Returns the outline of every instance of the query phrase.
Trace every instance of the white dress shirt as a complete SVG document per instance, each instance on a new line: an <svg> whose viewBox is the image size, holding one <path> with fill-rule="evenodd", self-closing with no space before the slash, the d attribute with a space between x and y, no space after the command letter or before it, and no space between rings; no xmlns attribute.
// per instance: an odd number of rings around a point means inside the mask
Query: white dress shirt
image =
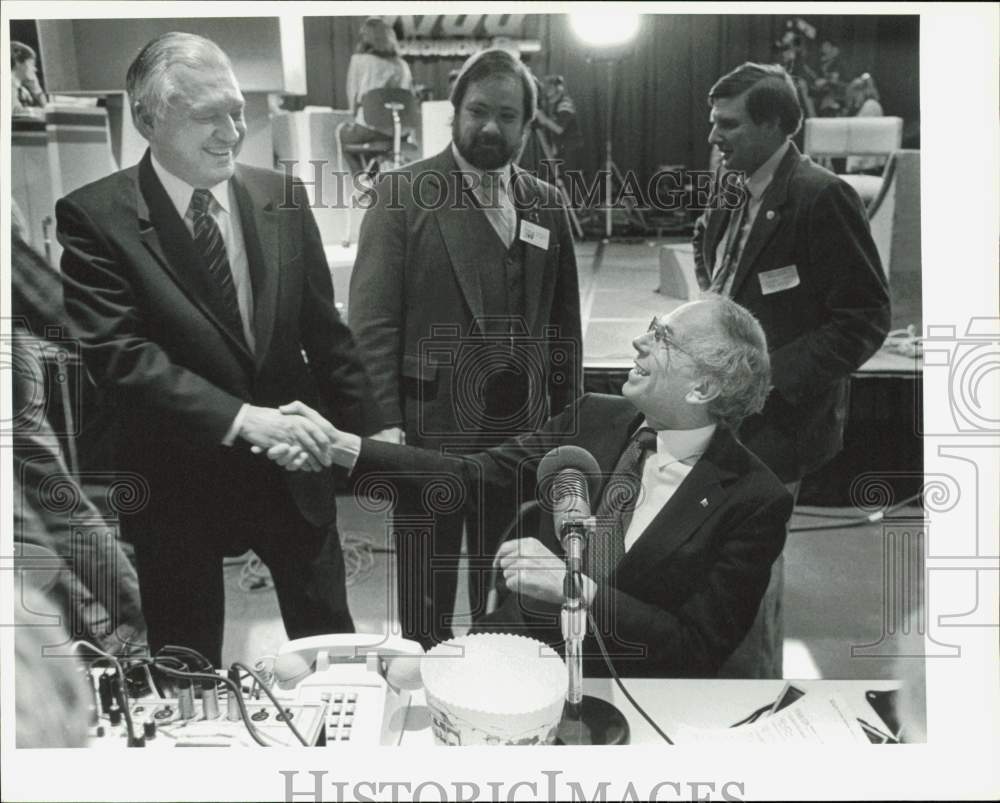
<svg viewBox="0 0 1000 803"><path fill-rule="evenodd" d="M498 170L487 172L472 166L461 154L452 142L452 152L458 166L463 173L471 174L479 178L479 185L472 191L482 206L482 210L496 233L507 248L511 246L516 235L517 221L517 213L510 191L511 165L508 163ZM472 176L466 176L465 181L472 182Z"/></svg>
<svg viewBox="0 0 1000 803"><path fill-rule="evenodd" d="M641 478L640 495L624 539L626 553L671 498L706 449L716 429L716 423L704 427L688 430L657 430L656 453L649 453L644 462ZM648 427L648 421L642 425Z"/></svg>
<svg viewBox="0 0 1000 803"><path fill-rule="evenodd" d="M248 260L238 208L230 181L223 181L209 189L215 201L210 212L219 229L226 247L228 260L233 279L244 336L251 352L255 346L253 327L253 299ZM151 162L155 173L190 234L194 238L194 223L190 207L195 188L171 173L151 153ZM226 445L231 445L238 433L247 405L244 403L222 442Z"/></svg>

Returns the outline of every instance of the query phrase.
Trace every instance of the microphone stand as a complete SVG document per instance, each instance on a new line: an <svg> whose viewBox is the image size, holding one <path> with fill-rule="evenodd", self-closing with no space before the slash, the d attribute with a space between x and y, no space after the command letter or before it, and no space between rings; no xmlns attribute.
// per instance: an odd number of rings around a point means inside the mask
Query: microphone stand
<svg viewBox="0 0 1000 803"><path fill-rule="evenodd" d="M593 534L596 523L595 517L564 519L561 528L560 537L566 557L567 569L564 581L564 600L561 611L561 628L565 646L565 657L568 674L568 686L562 719L557 730L556 743L567 745L596 745L627 744L629 740L629 726L622 712L610 702L583 693L583 644L586 633L586 606L583 599L580 580L583 566L583 551L589 534Z"/></svg>

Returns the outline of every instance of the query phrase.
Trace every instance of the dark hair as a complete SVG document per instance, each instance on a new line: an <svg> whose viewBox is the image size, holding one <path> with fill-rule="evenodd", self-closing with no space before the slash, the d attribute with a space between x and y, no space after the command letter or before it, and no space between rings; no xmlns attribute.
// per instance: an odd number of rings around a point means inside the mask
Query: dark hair
<svg viewBox="0 0 1000 803"><path fill-rule="evenodd" d="M718 80L711 88L708 97L709 105L716 100L734 98L746 93L746 107L752 121L757 125L777 119L782 131L788 136L794 136L801 126L803 116L795 86L786 70L778 65L768 65L746 62Z"/></svg>
<svg viewBox="0 0 1000 803"><path fill-rule="evenodd" d="M10 41L11 66L12 70L16 66L29 60L37 60L35 51L29 46L17 41Z"/></svg>
<svg viewBox="0 0 1000 803"><path fill-rule="evenodd" d="M395 58L399 56L396 37L391 27L387 25L383 19L377 16L367 17L362 26L360 32L360 38L356 49L357 53L370 53L385 58Z"/></svg>
<svg viewBox="0 0 1000 803"><path fill-rule="evenodd" d="M465 62L451 92L451 102L457 115L470 84L499 76L505 76L517 79L521 82L523 91L523 121L525 125L533 119L537 106L537 91L534 77L524 64L505 50L497 48L491 48L476 53Z"/></svg>

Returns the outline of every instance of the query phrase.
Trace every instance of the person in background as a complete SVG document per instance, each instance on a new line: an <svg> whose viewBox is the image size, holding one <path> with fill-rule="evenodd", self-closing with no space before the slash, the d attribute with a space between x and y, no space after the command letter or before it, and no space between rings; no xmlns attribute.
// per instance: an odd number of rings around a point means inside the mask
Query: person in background
<svg viewBox="0 0 1000 803"><path fill-rule="evenodd" d="M840 61L840 48L831 38L827 37L821 40L819 51L819 74L813 82L812 89L814 98L814 102L818 115L822 117L833 117L842 115L844 109L845 79L845 74Z"/></svg>
<svg viewBox="0 0 1000 803"><path fill-rule="evenodd" d="M738 436L796 495L803 476L819 468L842 449L851 375L880 349L891 320L887 284L862 202L850 186L800 153L791 140L802 126L802 111L792 77L780 66L745 63L719 79L708 92L711 127L709 143L719 148L725 170L745 175L743 184L717 186L706 213L696 222L693 242L699 286L726 295L754 313L766 333L771 359L773 387L762 412L746 418ZM735 677L782 677L781 595L783 564L779 557L753 630L732 658L729 669ZM740 203L725 203L725 189Z"/></svg>
<svg viewBox="0 0 1000 803"><path fill-rule="evenodd" d="M521 148L537 102L533 76L517 58L503 50L483 50L468 59L452 91L452 142L441 153L388 174L373 190L373 200L363 219L350 286L349 323L357 338L385 421L402 441L427 448L465 452L530 429L577 397L582 387L581 320L576 260L569 220L555 189L512 163ZM451 637L450 618L454 605L463 524L467 527L468 553L472 558L491 557L504 524L484 509L472 515L452 509L426 511L421 498L401 499L395 517L400 615L404 635L427 646ZM432 544L404 533L405 521L421 515L434 521ZM477 570L469 581L474 616L484 603L488 572Z"/></svg>
<svg viewBox="0 0 1000 803"><path fill-rule="evenodd" d="M82 343L84 362L113 411L118 467L143 476L149 488L147 505L123 518L124 533L134 544L151 651L170 643L192 647L220 666L225 612L223 558L253 549L270 570L289 638L355 630L347 598L332 478L322 460L324 434L305 419L288 419L276 407L294 399L309 399L349 430L374 433L381 428L374 399L351 333L337 311L322 240L302 185L286 175L237 163L247 130L243 96L228 57L214 42L194 34L171 31L145 44L127 71L126 85L133 122L150 146L138 164L76 190L55 204L66 305ZM306 472L285 473L252 451L278 443L294 443Z"/></svg>
<svg viewBox="0 0 1000 803"><path fill-rule="evenodd" d="M883 117L883 108L880 102L880 95L874 80L870 74L866 72L849 83L846 92L846 110L848 116L869 117ZM874 155L870 156L851 156L846 159L846 173L868 173L876 175L880 175L886 161L886 157Z"/></svg>
<svg viewBox="0 0 1000 803"><path fill-rule="evenodd" d="M356 52L352 55L348 68L346 88L350 109L359 124L366 125L362 104L364 96L373 89L392 88L412 89L412 76L408 64L399 56L396 36L390 27L379 17L367 18L362 25Z"/></svg>
<svg viewBox="0 0 1000 803"><path fill-rule="evenodd" d="M47 102L47 96L42 88L37 75L37 59L35 51L27 45L13 40L10 45L11 62L12 93L11 98L13 114L23 114L30 113L30 109L44 106Z"/></svg>
<svg viewBox="0 0 1000 803"><path fill-rule="evenodd" d="M553 150L552 156L562 162L560 171L577 169L583 144L583 138L579 125L575 103L566 90L565 79L560 75L548 75L542 82L542 101L536 115L536 123L543 131Z"/></svg>

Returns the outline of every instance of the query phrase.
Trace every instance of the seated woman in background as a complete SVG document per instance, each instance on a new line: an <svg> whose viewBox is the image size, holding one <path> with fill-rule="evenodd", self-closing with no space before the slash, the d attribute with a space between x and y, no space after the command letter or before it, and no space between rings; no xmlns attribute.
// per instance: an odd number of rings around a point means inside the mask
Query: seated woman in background
<svg viewBox="0 0 1000 803"><path fill-rule="evenodd" d="M391 28L379 17L369 17L362 25L359 44L349 63L347 78L347 94L351 110L358 123L365 124L362 103L363 96L373 89L390 88L411 89L412 78L409 66L399 55L396 37Z"/></svg>
<svg viewBox="0 0 1000 803"><path fill-rule="evenodd" d="M880 102L880 96L872 76L868 73L864 73L850 82L847 87L845 95L847 116L872 117L883 117L883 109ZM879 156L854 156L846 158L846 173L866 173L880 175L887 158Z"/></svg>

